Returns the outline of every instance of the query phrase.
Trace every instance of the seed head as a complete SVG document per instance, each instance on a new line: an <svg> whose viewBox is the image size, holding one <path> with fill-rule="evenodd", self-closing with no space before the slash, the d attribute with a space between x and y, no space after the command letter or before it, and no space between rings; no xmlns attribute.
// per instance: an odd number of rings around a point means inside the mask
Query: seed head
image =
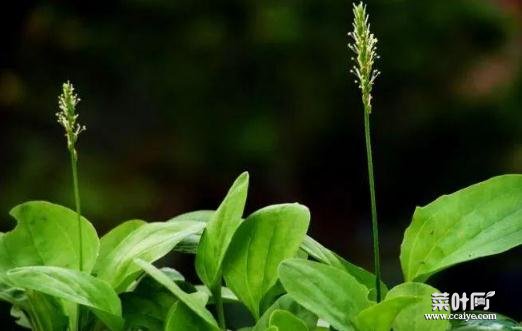
<svg viewBox="0 0 522 331"><path fill-rule="evenodd" d="M56 113L58 123L64 127L67 140L68 149L76 154L75 147L79 134L87 129L78 123L77 124L78 115L76 112L76 107L80 100L74 92L74 86L69 82L65 82L62 87L62 93L58 99L58 103L60 111Z"/></svg>
<svg viewBox="0 0 522 331"><path fill-rule="evenodd" d="M356 83L361 90L364 106L367 111L371 113L371 102L372 98L371 94L374 81L379 76L380 72L373 68L375 60L379 58L376 52L377 39L370 31L370 26L368 16L366 12L366 5L361 2L358 4L353 4L354 19L353 24L353 31L347 34L354 40L348 46L355 54L355 63L350 71L357 77Z"/></svg>

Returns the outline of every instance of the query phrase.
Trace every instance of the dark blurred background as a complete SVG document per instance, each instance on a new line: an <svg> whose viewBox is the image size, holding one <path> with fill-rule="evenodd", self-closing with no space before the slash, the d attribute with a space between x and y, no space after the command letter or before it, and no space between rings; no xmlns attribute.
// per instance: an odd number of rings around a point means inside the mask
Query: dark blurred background
<svg viewBox="0 0 522 331"><path fill-rule="evenodd" d="M351 29L351 1L272 0L248 1L129 0L125 1L15 1L0 10L3 27L0 54L0 190L1 230L14 226L8 215L9 208L25 200L44 199L73 207L68 161L62 129L54 119L62 81L73 81L83 101L79 104L80 121L89 127L79 140L81 188L84 213L102 233L126 219L164 220L187 210L216 208L234 178L245 169L252 174L247 213L270 203L300 201L312 210L311 234L325 245L365 268L372 269L366 165L364 150L362 112L359 94L351 77L346 32ZM400 282L399 246L415 206L427 204L435 198L494 175L522 171L522 0L377 0L368 2L373 31L379 39L379 70L384 72L375 85L373 123L374 153L381 228L384 279L391 285ZM447 292L497 291L491 309L522 320L522 248L508 253L452 268L429 281ZM7 305L2 307L2 330L9 329ZM191 268L187 263L173 266L184 271Z"/></svg>

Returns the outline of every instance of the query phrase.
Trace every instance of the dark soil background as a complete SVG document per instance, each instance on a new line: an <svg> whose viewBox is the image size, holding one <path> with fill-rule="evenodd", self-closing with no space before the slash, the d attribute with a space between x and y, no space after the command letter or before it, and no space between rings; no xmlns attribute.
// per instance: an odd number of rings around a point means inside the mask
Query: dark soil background
<svg viewBox="0 0 522 331"><path fill-rule="evenodd" d="M185 211L216 207L234 178L243 170L250 170L251 184L248 213L270 203L300 201L312 210L311 234L324 244L359 265L372 269L368 197L361 102L349 70L346 32L351 29L351 1L243 1L130 0L124 1L16 1L3 4L0 14L1 29L0 66L0 227L4 232L14 225L7 212L16 204L29 199L42 199L73 206L64 134L54 118L61 81L73 81L83 101L79 104L80 119L89 129L79 138L81 189L85 215L95 224L100 233L126 219L164 220ZM379 78L374 91L373 135L385 281L392 285L401 281L398 247L416 205L424 205L441 195L501 173L522 172L522 3L518 0L400 0L368 1L373 31L379 39ZM491 309L522 320L522 248L452 268L431 279L430 283L447 292L497 291ZM7 304L0 307L0 330L13 329ZM183 271L191 270L190 259L173 257L170 265Z"/></svg>

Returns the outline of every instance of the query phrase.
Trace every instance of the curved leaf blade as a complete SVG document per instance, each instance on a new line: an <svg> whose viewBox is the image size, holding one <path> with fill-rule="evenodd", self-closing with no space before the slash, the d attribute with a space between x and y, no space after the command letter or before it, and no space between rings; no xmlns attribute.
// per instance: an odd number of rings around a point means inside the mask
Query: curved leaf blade
<svg viewBox="0 0 522 331"><path fill-rule="evenodd" d="M169 311L165 320L165 331L184 331L188 330L207 331L215 331L216 329L210 326L201 319L195 312L190 309L182 302L176 302Z"/></svg>
<svg viewBox="0 0 522 331"><path fill-rule="evenodd" d="M308 331L307 325L301 320L290 312L283 310L277 309L272 312L270 317L269 324L271 327L276 326L279 331Z"/></svg>
<svg viewBox="0 0 522 331"><path fill-rule="evenodd" d="M431 297L432 293L439 292L437 289L423 283L408 282L399 285L389 290L389 291L385 299L390 301L397 298L405 297L409 298L413 297L418 298L418 301L403 308L397 315L393 323L393 329L396 331L444 331L450 329L450 324L448 320L427 320L424 318L424 314L433 313L432 306L432 301ZM446 313L442 311L437 311L437 313Z"/></svg>
<svg viewBox="0 0 522 331"><path fill-rule="evenodd" d="M216 321L210 312L201 305L201 301L199 299L185 292L165 274L148 262L136 258L135 263L159 283L164 286L185 305L190 310L194 313L212 330L219 330L219 328Z"/></svg>
<svg viewBox="0 0 522 331"><path fill-rule="evenodd" d="M279 270L279 276L282 283L289 295L301 305L329 323L335 328L342 331L349 331L353 329L353 319L358 313L372 304L368 299L368 289L360 283L350 274L338 268L320 263L298 259L290 259L281 263Z"/></svg>
<svg viewBox="0 0 522 331"><path fill-rule="evenodd" d="M195 221L207 223L210 221L215 213L215 210L197 210L195 211L187 212L169 219L167 222L187 221ZM201 233L197 233L183 239L174 249L175 251L190 254L196 254L201 236Z"/></svg>
<svg viewBox="0 0 522 331"><path fill-rule="evenodd" d="M417 208L414 214L412 223L406 230L401 248L401 264L406 281L424 281L433 274L458 263L482 257L500 253L522 244L522 175L505 175L492 178L466 188L449 195L444 195L426 206Z"/></svg>
<svg viewBox="0 0 522 331"><path fill-rule="evenodd" d="M349 262L325 247L311 237L307 236L301 246L304 251L319 262L334 266L343 269L349 273L370 290L370 299L376 299L376 276L370 272L356 265ZM381 281L381 290L384 297L388 290L386 284Z"/></svg>
<svg viewBox="0 0 522 331"><path fill-rule="evenodd" d="M109 284L86 273L59 267L39 266L34 266L30 267L21 267L10 270L5 274L10 284L16 287L37 291L46 294L88 307L112 330L121 330L123 326L123 321L121 317L121 305L120 300Z"/></svg>
<svg viewBox="0 0 522 331"><path fill-rule="evenodd" d="M120 295L122 303L123 315L125 322L125 326L126 330L135 330L142 329L150 331L163 331L165 318L173 304L178 301L174 295L163 286L150 277L142 277L133 292L125 292ZM176 275L173 270L166 275L174 281L183 281L182 275ZM165 274L165 269L161 271Z"/></svg>
<svg viewBox="0 0 522 331"><path fill-rule="evenodd" d="M16 219L18 225L12 230L0 235L0 271L6 271L17 267L42 265L63 267L78 270L79 266L80 247L78 240L78 221L76 212L62 206L43 201L30 201L16 206L10 211L10 215ZM83 239L83 271L90 272L98 255L99 241L95 229L87 219L81 216L81 224Z"/></svg>
<svg viewBox="0 0 522 331"><path fill-rule="evenodd" d="M138 258L149 262L153 262L162 257L172 250L182 239L200 231L204 228L205 224L200 222L186 221L178 221L180 222L163 223L163 222L143 224L125 236L117 245L100 257L95 266L94 271L100 279L105 280L115 288L117 292L124 291L132 281L136 279L139 274L141 269L133 263L134 259Z"/></svg>
<svg viewBox="0 0 522 331"><path fill-rule="evenodd" d="M106 258L121 242L133 232L146 223L145 221L139 220L130 220L122 223L112 229L100 238L100 247L97 262Z"/></svg>
<svg viewBox="0 0 522 331"><path fill-rule="evenodd" d="M244 172L236 179L222 202L208 223L200 239L196 256L196 271L199 277L205 285L212 289L220 285L222 274L222 263L231 240L236 230L241 223L241 219L246 202L249 179L248 173Z"/></svg>
<svg viewBox="0 0 522 331"><path fill-rule="evenodd" d="M393 322L398 314L406 307L420 300L420 298L412 296L402 296L385 300L375 305L370 306L359 313L356 318L356 323L359 331L387 331L391 330Z"/></svg>
<svg viewBox="0 0 522 331"><path fill-rule="evenodd" d="M227 285L249 309L257 321L260 316L260 304L264 296L277 281L277 269L280 262L287 258L295 256L308 228L310 216L309 210L305 206L298 204L282 204L265 207L255 212L242 223L233 238L224 262L224 275Z"/></svg>
<svg viewBox="0 0 522 331"><path fill-rule="evenodd" d="M269 327L269 323L271 314L276 310L284 310L289 312L296 316L301 320L304 321L308 328L312 329L317 323L317 317L311 312L306 309L300 305L293 299L287 294L285 294L277 299L263 314L252 329L252 331L263 331Z"/></svg>

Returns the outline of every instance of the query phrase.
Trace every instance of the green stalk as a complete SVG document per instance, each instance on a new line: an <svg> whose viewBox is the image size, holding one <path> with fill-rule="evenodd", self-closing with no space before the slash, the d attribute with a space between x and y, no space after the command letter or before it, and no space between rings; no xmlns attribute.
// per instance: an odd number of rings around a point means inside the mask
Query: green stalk
<svg viewBox="0 0 522 331"><path fill-rule="evenodd" d="M226 325L224 311L223 301L221 292L222 290L221 284L218 284L215 289L212 290L212 294L214 298L215 303L218 317L218 321L219 325L222 330L226 330Z"/></svg>
<svg viewBox="0 0 522 331"><path fill-rule="evenodd" d="M78 159L76 150L75 150L74 146L68 148L70 157L71 171L73 183L73 187L75 204L77 216L78 228L79 257L79 270L82 271L83 269L83 236L82 232L81 211L81 205L79 189L78 176ZM80 308L77 304L75 307L72 318L75 324L73 326L74 330L79 330L79 328L81 317Z"/></svg>
<svg viewBox="0 0 522 331"><path fill-rule="evenodd" d="M370 113L365 106L364 117L365 138L367 159L368 170L369 186L371 205L372 235L373 244L374 264L376 279L376 296L377 302L381 302L381 288L380 284L381 282L380 259L380 247L378 226L377 213L377 209L375 189L374 174L371 141L370 118Z"/></svg>
<svg viewBox="0 0 522 331"><path fill-rule="evenodd" d="M79 191L78 174L78 160L76 151L73 149L69 149L71 168L72 177L73 181L74 197L77 216L78 228L79 252L79 267L80 271L83 270L83 236L82 232L81 211L81 203Z"/></svg>

